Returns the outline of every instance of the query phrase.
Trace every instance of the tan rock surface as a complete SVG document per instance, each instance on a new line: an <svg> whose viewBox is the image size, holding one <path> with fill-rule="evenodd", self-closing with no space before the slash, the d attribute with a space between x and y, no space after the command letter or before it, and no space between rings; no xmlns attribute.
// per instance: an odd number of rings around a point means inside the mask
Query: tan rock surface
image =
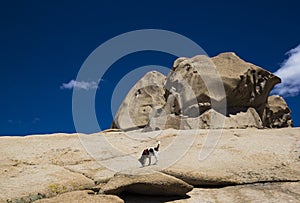
<svg viewBox="0 0 300 203"><path fill-rule="evenodd" d="M300 128L268 129L249 129L213 130L204 129L198 130L168 130L143 133L137 131L129 133L115 132L106 132L89 135L80 135L86 139L79 140L77 134L70 135L61 134L21 137L0 137L0 186L1 190L0 201L27 199L37 199L50 197L71 191L98 188L111 188L115 190L129 191L133 193L142 193L146 191L151 194L161 188L161 179L171 180L174 187L179 182L184 186L187 182L191 185L206 186L213 185L217 187L239 184L252 184L262 182L287 182L300 180ZM158 139L162 142L158 165L141 168L137 160L144 148L156 144ZM103 164L111 163L115 166L123 166L119 169L142 171L146 169L164 172L170 175L161 174L142 178L136 173L128 174L121 178L111 179L106 186L105 184L116 172L106 169ZM124 153L110 153L109 148L96 141L99 138L106 138L114 148ZM91 157L92 153L89 148L87 152L83 145L88 140L97 154L96 161ZM205 152L212 152L204 159L199 161L200 151ZM126 179L124 187L117 181ZM136 183L142 183L142 187L132 186ZM94 182L103 183L96 187ZM169 165L165 163L173 159ZM218 138L218 132L222 134ZM118 171L124 174L126 171ZM130 159L124 155L128 154Z"/></svg>
<svg viewBox="0 0 300 203"><path fill-rule="evenodd" d="M257 128L262 128L263 126L262 122L260 118L255 109L250 108L245 112L240 112L234 115L225 116L219 113L212 109L210 109L203 113L199 116L194 118L189 117L177 116L174 114L170 114L162 116L157 117L153 117L150 121L149 126L143 130L145 131L149 131L165 129L169 129L169 128L186 130L197 129L213 129L217 128L234 129L242 129L254 127Z"/></svg>
<svg viewBox="0 0 300 203"><path fill-rule="evenodd" d="M187 124L179 125L182 120L187 121L181 117L186 117L190 119L197 118L211 109L228 117L225 127L232 128L256 127L259 123L259 129L261 124L265 127L274 127L278 128L283 127L292 126L292 121L290 116L290 112L286 112L288 108L285 102L272 102L277 100L271 98L268 106L268 95L275 85L281 82L281 79L264 69L241 59L235 53L229 52L223 53L211 58L204 55L200 55L189 58L182 57L175 60L172 69L166 77L155 71L147 73L129 92L119 108L111 127L121 129L125 131L134 130L147 126L147 130L166 129L170 127L177 129L199 129L206 128L206 125L198 124L189 128ZM259 116L254 116L253 112L247 115L240 115L243 121L239 122L239 118L235 119L231 115L236 115L240 113L248 113L249 109L254 109ZM246 117L250 120L257 119L256 121L250 123L244 123ZM158 126L153 128L153 123L158 123ZM277 107L282 110L275 109Z"/></svg>
<svg viewBox="0 0 300 203"><path fill-rule="evenodd" d="M281 82L281 79L274 75L268 71L251 63L245 61L240 58L234 53L230 52L226 53L222 53L212 58L213 63L216 65L217 69L221 76L224 83L227 99L227 106L228 112L235 111L240 108L240 109L251 107L255 108L259 115L262 116L269 94L275 85Z"/></svg>
<svg viewBox="0 0 300 203"><path fill-rule="evenodd" d="M183 181L168 175L159 172L155 172L150 174L133 175L119 174L115 175L102 189L105 194L113 194L118 195L124 192L134 193L148 195L152 195L175 196L183 196L194 188L188 184Z"/></svg>
<svg viewBox="0 0 300 203"><path fill-rule="evenodd" d="M92 160L82 146L76 134L71 135L65 134L54 134L52 135L39 135L23 137L0 137L0 185L1 191L0 196L0 200L11 200L23 198L27 199L34 198L38 196L50 197L62 193L75 190L81 190L86 188L90 188L94 186L94 181L80 173L76 173L67 169L65 166L70 165L74 165L91 161Z"/></svg>
<svg viewBox="0 0 300 203"><path fill-rule="evenodd" d="M207 131L202 131L189 151L176 163L163 171L185 181L190 184L195 185L218 185L239 184L274 181L296 181L300 180L300 136L300 128L294 128L292 129L277 129L272 130L268 129L260 130L256 129L238 130L223 130L220 138L215 148L211 151L212 144L208 144L204 145L206 138ZM207 157L202 160L199 159L201 150L207 150L203 152L211 152ZM217 129L216 133L209 135L218 138Z"/></svg>
<svg viewBox="0 0 300 203"><path fill-rule="evenodd" d="M217 189L218 188L205 188L207 189L199 188L195 188L190 192L189 192L187 197L180 198L176 197L163 197L159 196L154 197L128 194L128 195L123 197L125 202L132 203L137 203L141 202L146 203L160 202L179 203L258 203L265 202L263 203L286 202L300 202L300 182L293 182L291 183L276 183L256 184L235 186L231 186Z"/></svg>
<svg viewBox="0 0 300 203"><path fill-rule="evenodd" d="M240 112L236 114L227 116L225 116L211 109L201 115L199 118L203 126L202 128L211 129L218 128L233 129L242 129L254 127L255 128L262 128L263 126L262 122L259 116L254 108L250 108L245 112ZM220 124L224 123L224 125L223 126Z"/></svg>
<svg viewBox="0 0 300 203"><path fill-rule="evenodd" d="M113 195L104 195L88 194L94 192L92 191L72 191L74 192L70 192L62 194L52 198L44 199L36 201L38 203L57 203L61 202L66 203L111 203L123 203L124 201L118 197Z"/></svg>
<svg viewBox="0 0 300 203"><path fill-rule="evenodd" d="M197 188L187 194L192 197L190 199L174 201L176 203L199 203L197 202L206 203L257 203L262 202L266 203L283 202L300 202L300 182L294 182L290 183L286 182L287 183L276 183L256 184L248 185L234 186L217 189L205 189Z"/></svg>
<svg viewBox="0 0 300 203"><path fill-rule="evenodd" d="M206 129L196 130L175 130L171 129L162 131L156 131L144 133L138 132L117 133L105 134L106 138L113 147L120 150L124 153L116 156L110 155L103 160L103 163L114 166L118 166L120 170L131 169L140 167L139 163L136 161L145 147L155 146L157 140L161 140L161 150L159 154L159 164L154 166L149 167L155 170L162 171L178 178L192 185L218 185L239 184L274 181L295 181L300 180L300 141L300 128L268 129L263 129L250 128L246 129L220 129L210 130ZM101 155L101 149L95 153ZM92 144L96 142L95 136L92 141ZM203 159L199 159L201 153ZM165 164L171 160L169 165Z"/></svg>
<svg viewBox="0 0 300 203"><path fill-rule="evenodd" d="M216 102L215 106L218 106L218 103L226 99L227 105L227 112L231 114L246 110L250 107L255 108L259 115L262 116L269 94L274 85L280 82L280 78L261 68L255 65L245 61L240 58L233 52L219 54L211 59L205 56L196 56L192 58L179 58L174 63L174 67L167 77L166 89L170 90L173 89L179 96L180 104L182 105L181 112L173 112L179 114L181 113L190 117L188 112L189 107L198 103L199 104L211 103L211 101ZM218 81L216 72L212 70L216 69L219 74L225 89L225 94L218 88L214 86L213 81ZM204 105L199 105L199 115L211 107ZM210 84L214 89L208 89ZM191 117L198 116L197 114Z"/></svg>
<svg viewBox="0 0 300 203"><path fill-rule="evenodd" d="M161 108L165 104L164 91L163 87L165 79L164 75L156 71L151 71L141 78L130 90L119 108L118 112L115 116L114 121L111 127L114 128L119 128L125 130L130 130L135 129L139 127L143 127L147 125L150 119L156 108Z"/></svg>

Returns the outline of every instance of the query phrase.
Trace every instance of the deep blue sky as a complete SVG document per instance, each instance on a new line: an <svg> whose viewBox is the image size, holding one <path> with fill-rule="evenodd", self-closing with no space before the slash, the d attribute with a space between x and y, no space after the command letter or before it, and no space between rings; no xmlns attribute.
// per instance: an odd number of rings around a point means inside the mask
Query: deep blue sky
<svg viewBox="0 0 300 203"><path fill-rule="evenodd" d="M227 51L234 51L243 59L258 65L272 72L276 71L287 57L285 53L300 44L300 28L299 24L300 14L300 2L296 0L278 1L155 1L70 1L63 0L59 1L46 0L42 1L16 1L3 0L0 4L0 84L1 88L0 111L0 135L20 135L57 132L75 132L72 116L72 90L60 89L61 85L75 79L82 64L92 51L107 40L122 33L139 29L163 29L179 33L191 39L197 43L211 56ZM153 52L144 52L130 55L121 59L111 67L102 85L106 85L106 92L98 92L96 100L97 115L102 129L109 127L112 117L110 110L110 97L118 79L124 74L130 70L143 65L153 64L171 67L174 57L166 54ZM300 126L299 96L285 98L293 112L294 125Z"/></svg>

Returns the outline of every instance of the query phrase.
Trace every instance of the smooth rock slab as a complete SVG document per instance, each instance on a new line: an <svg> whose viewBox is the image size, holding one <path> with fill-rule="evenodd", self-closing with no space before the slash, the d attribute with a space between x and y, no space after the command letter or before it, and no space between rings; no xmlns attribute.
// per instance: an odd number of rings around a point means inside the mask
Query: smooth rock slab
<svg viewBox="0 0 300 203"><path fill-rule="evenodd" d="M195 188L190 192L189 192L187 197L179 198L174 197L150 196L146 196L129 194L123 197L124 201L128 203L137 203L141 202L146 203L160 202L177 203L259 203L292 202L300 202L300 182L287 182L285 183L277 183L255 184L232 186L217 189L213 189Z"/></svg>
<svg viewBox="0 0 300 203"><path fill-rule="evenodd" d="M192 197L190 199L174 201L176 203L194 203L198 202L205 203L239 203L243 202L248 203L257 203L262 202L266 203L283 202L300 202L300 182L287 182L285 183L276 183L256 184L236 186L227 187L218 189L206 189L196 188L187 194Z"/></svg>
<svg viewBox="0 0 300 203"><path fill-rule="evenodd" d="M99 137L104 136L116 148L126 153L136 154L136 166L133 170L140 170L137 159L144 148L148 146L154 146L160 139L161 147L158 165L144 168L162 171L171 175L158 174L146 176L142 175L133 176L127 175L114 177L106 186L100 187L117 193L124 191L148 194L168 195L170 201L174 195L183 194L191 189L190 185L207 186L227 186L233 184L248 184L260 182L300 181L300 128L268 129L250 129L198 130L189 130L181 131L172 129L145 133L139 132L132 134L109 132L83 136L92 143ZM103 178L104 183L113 174L101 174L106 170L91 158L76 135L57 134L50 135L23 137L0 137L0 202L6 202L6 200L19 200L23 197L34 199L49 197L71 191L95 188L94 182ZM128 166L128 161L116 162L121 158L118 153L106 154L106 149L97 143L95 147L100 148L99 157L117 164ZM166 161L183 148L187 148L187 152L178 157L178 161L170 167L162 167ZM199 160L200 150L211 150L210 154L203 160ZM187 142L173 143L180 135L186 141L196 138L195 142ZM211 142L204 144L212 139L216 141L215 145ZM132 139L142 137L146 139ZM123 179L126 185L122 184ZM217 133L221 133L219 138ZM175 190L181 188L179 192Z"/></svg>
<svg viewBox="0 0 300 203"><path fill-rule="evenodd" d="M136 175L132 175L118 174L107 183L102 189L104 194L109 194L118 195L125 192L148 195L152 195L175 196L184 196L187 192L191 191L194 187L174 177L157 172L153 173L149 174Z"/></svg>
<svg viewBox="0 0 300 203"><path fill-rule="evenodd" d="M4 169L0 176L0 185L1 191L0 196L0 200L10 200L14 201L21 198L28 199L35 198L35 196L39 196L50 197L63 193L70 191L77 190L81 190L86 188L90 188L94 186L94 182L91 180L80 174L71 172L59 166L51 165L27 165L23 164L15 165L8 164L6 165L0 165L1 170Z"/></svg>
<svg viewBox="0 0 300 203"><path fill-rule="evenodd" d="M65 167L67 165L75 165L87 163L91 162L91 158L81 144L77 134L58 134L44 135L38 135L22 137L15 136L7 137L0 137L0 202L8 200L33 199L41 197L50 197L62 193L75 190L81 190L87 188L92 188L94 185L94 181L86 177L80 172L75 172L70 170Z"/></svg>
<svg viewBox="0 0 300 203"><path fill-rule="evenodd" d="M221 185L243 184L248 183L276 181L300 181L300 128L294 128L292 129L261 130L257 129L237 130L214 130L206 131L202 130L197 136L196 140L187 153L172 166L161 171L176 177L194 186ZM193 131L178 131L178 133L185 134L187 138L191 137ZM207 156L201 156L206 154L202 152L207 152ZM204 143L210 138L207 144ZM207 135L208 132L212 133Z"/></svg>
<svg viewBox="0 0 300 203"><path fill-rule="evenodd" d="M52 198L46 199L44 199L36 201L38 203L60 203L58 202L71 203L95 203L99 202L100 203L123 203L124 201L118 197L113 195L102 195L88 194L93 191L72 191L74 192L70 192L62 194Z"/></svg>

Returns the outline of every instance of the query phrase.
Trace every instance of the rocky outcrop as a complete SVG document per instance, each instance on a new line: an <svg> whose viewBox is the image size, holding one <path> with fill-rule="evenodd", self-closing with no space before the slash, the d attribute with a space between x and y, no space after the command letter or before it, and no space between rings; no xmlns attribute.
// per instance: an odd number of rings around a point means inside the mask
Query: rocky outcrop
<svg viewBox="0 0 300 203"><path fill-rule="evenodd" d="M118 128L126 131L132 129L145 128L144 131L170 128L179 129L225 128L269 127L274 128L286 127L291 126L292 121L290 117L290 112L283 99L278 103L271 96L268 103L269 94L273 87L277 84L281 82L280 78L265 70L238 57L235 53L230 52L228 53L223 53L211 58L201 55L190 58L186 58L182 57L175 60L172 68L167 77L155 72L151 72L145 75L130 91L120 107L113 124L111 128ZM218 126L212 125L209 122L214 119L225 120L225 125L216 121ZM140 88L146 83L155 84L155 90L151 85L144 88Z"/></svg>
<svg viewBox="0 0 300 203"><path fill-rule="evenodd" d="M111 194L118 195L124 192L140 194L147 195L151 195L174 196L185 196L187 192L191 191L194 187L181 180L168 175L157 172L154 172L149 174L134 175L118 174L109 181L102 189L104 194Z"/></svg>
<svg viewBox="0 0 300 203"><path fill-rule="evenodd" d="M125 130L131 130L144 127L147 125L150 119L156 108L161 108L165 104L164 91L163 87L165 80L165 76L158 72L154 71L148 73L135 84L128 93L126 97L119 108L117 113L111 126L111 128L119 128Z"/></svg>
<svg viewBox="0 0 300 203"><path fill-rule="evenodd" d="M239 129L243 129L251 127L259 128L263 128L262 122L258 114L255 109L251 108L248 108L246 112L240 112L234 115L225 116L211 109L201 115L200 118L203 124L203 128L210 129L219 128L234 129L232 128ZM224 125L222 127L222 123L223 121Z"/></svg>
<svg viewBox="0 0 300 203"><path fill-rule="evenodd" d="M234 115L225 116L212 109L208 110L199 116L195 118L190 118L186 116L177 116L173 114L169 114L164 116L153 117L150 121L148 127L144 129L145 132L149 131L165 129L169 129L169 128L186 130L195 129L219 129L223 128L228 129L243 129L251 127L262 128L263 126L262 122L260 118L255 109L250 108L245 112L241 112Z"/></svg>
<svg viewBox="0 0 300 203"><path fill-rule="evenodd" d="M290 127L294 126L291 117L291 112L284 99L281 97L277 95L273 95L269 97L268 98L268 102L265 111L264 121L264 125L270 128L275 128Z"/></svg>

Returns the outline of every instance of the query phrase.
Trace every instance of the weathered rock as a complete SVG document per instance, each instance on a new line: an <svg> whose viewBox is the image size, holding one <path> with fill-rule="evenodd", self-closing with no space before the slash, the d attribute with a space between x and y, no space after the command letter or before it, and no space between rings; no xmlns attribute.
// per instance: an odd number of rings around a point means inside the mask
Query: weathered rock
<svg viewBox="0 0 300 203"><path fill-rule="evenodd" d="M274 102L267 107L267 100L270 92L275 85L281 81L278 77L267 71L255 65L241 59L234 53L229 52L210 58L204 55L200 55L190 58L186 58L182 57L175 60L172 69L166 77L156 72L150 72L143 77L130 91L121 105L112 125L112 128L118 128L124 130L134 130L138 128L147 126L146 130L165 129L169 127L177 129L191 129L207 128L207 124L200 124L193 118L198 118L204 113L203 117L212 116L206 114L217 112L227 116L225 127L232 128L261 127L261 120L263 127L280 127L291 126L292 121L289 114L286 109L282 110L270 110L276 108L285 108L282 103ZM259 117L250 112L250 108L255 109ZM159 124L153 128L153 123ZM207 111L212 108L215 111ZM245 115L241 112L247 112ZM218 115L218 118L223 117Z"/></svg>
<svg viewBox="0 0 300 203"><path fill-rule="evenodd" d="M190 117L191 117L187 111L189 107L196 104L211 103L213 100L215 107L218 107L219 103L227 99L227 112L230 114L246 110L250 107L255 108L259 115L262 116L267 100L269 93L274 86L276 84L280 82L280 78L257 66L242 60L235 53L223 53L211 59L205 56L197 56L188 59L180 58L174 62L174 66L167 78L166 89L172 90L180 96L179 102L181 106L179 112L173 112L179 114L181 113ZM221 88L218 88L214 83L218 83L218 77L217 72L218 72L225 88L225 95ZM208 106L199 105L199 115L203 112L207 110Z"/></svg>
<svg viewBox="0 0 300 203"><path fill-rule="evenodd" d="M170 195L164 200L172 201L174 195L183 195L191 189L191 185L219 187L240 184L246 184L250 187L256 183L266 183L300 181L300 128L262 129L249 128L245 129L176 130L172 129L162 131L142 133L137 131L125 133L117 132L107 132L81 136L87 138L80 141L76 134L70 135L62 134L21 137L0 137L0 203L8 200L19 201L26 200L31 201L43 198L48 198L66 193L66 197L70 191L99 188L108 193L118 194L124 190L133 194L160 195ZM95 142L95 138L104 136L115 148L133 156L134 164L132 170L141 171L148 169L159 171L154 174L144 175L137 173L131 173L136 175L121 175L120 173L107 182L96 186L93 182L106 182L112 175L111 171L108 175L107 170L91 158L83 146L81 141ZM158 140L162 141L158 164L142 168L136 159L146 146L153 146ZM258 199L270 190L274 198L278 196L278 201L285 201L288 196L297 197L298 186L293 187L291 182L291 186L285 185L287 189L266 190L262 187L256 187L254 195L260 195ZM101 148L99 156L105 160L126 167L131 165L122 154L109 153L103 145L96 143L96 147ZM168 166L163 164L175 155L177 161ZM206 158L199 159L201 152L210 152ZM193 142L173 142L180 137ZM244 195L243 191L251 193L252 189L236 189ZM141 139L133 139L137 135L150 138L149 140ZM177 156L177 152L185 148L187 152ZM202 195L209 198L211 189L207 189L207 196ZM223 196L225 200L230 197ZM230 196L231 191L227 191Z"/></svg>
<svg viewBox="0 0 300 203"><path fill-rule="evenodd" d="M218 129L222 128L227 129L238 128L242 129L250 127L261 128L263 127L262 122L260 118L255 109L250 108L245 112L241 112L234 115L225 116L219 113L212 109L208 110L199 116L195 118L191 118L186 116L177 116L174 114L170 114L162 116L154 117L151 119L149 125L144 131L148 131L166 129L170 128L177 129L185 130L194 129Z"/></svg>
<svg viewBox="0 0 300 203"><path fill-rule="evenodd" d="M249 185L232 186L221 188L195 188L190 192L188 193L188 197L179 198L173 197L150 196L146 196L130 194L125 195L123 198L125 202L133 203L137 202L150 203L157 202L190 203L239 203L243 202L252 203L265 202L263 203L286 202L300 202L300 182L288 182L286 183L265 183Z"/></svg>
<svg viewBox="0 0 300 203"><path fill-rule="evenodd" d="M161 108L165 103L164 93L165 93L163 86L165 81L165 76L158 72L154 71L149 72L138 81L131 89L122 103L115 117L111 128L118 128L124 130L136 129L147 125L153 113L155 108Z"/></svg>
<svg viewBox="0 0 300 203"><path fill-rule="evenodd" d="M183 129L181 130L195 129L199 128L199 125L202 125L201 120L200 122L199 117L197 118L191 118L180 116L178 116L174 114L167 114L167 115L155 117L153 117L150 121L149 125L145 128L144 127L144 132L152 131L157 130L161 130L173 128L171 129Z"/></svg>
<svg viewBox="0 0 300 203"><path fill-rule="evenodd" d="M266 127L273 128L292 127L293 123L291 117L291 112L284 99L281 97L277 95L273 95L268 97L268 101L265 112L264 119L264 124Z"/></svg>
<svg viewBox="0 0 300 203"><path fill-rule="evenodd" d="M202 128L218 129L219 128L230 129L234 128L238 129L243 129L251 127L260 128L262 128L262 122L259 116L254 108L250 108L245 112L240 112L234 115L225 116L219 113L212 109L209 110L204 113L199 117L201 121L203 127Z"/></svg>
<svg viewBox="0 0 300 203"><path fill-rule="evenodd" d="M250 128L246 130L222 130L222 135L218 138L220 131L210 131L209 137L214 136L216 146L210 142L205 144L208 131L201 130L194 143L186 154L172 166L163 170L163 172L176 177L192 185L208 186L212 185L216 186L262 182L291 181L300 181L300 170L299 172L300 163L299 154L300 156L299 128L287 130L280 129L276 130L259 130L254 128ZM180 134L192 139L192 131L178 131ZM203 156L206 152L210 152L207 156Z"/></svg>
<svg viewBox="0 0 300 203"><path fill-rule="evenodd" d="M228 113L239 112L243 109L251 107L255 108L259 115L262 116L270 92L276 84L280 83L281 79L269 72L255 65L245 61L241 59L234 53L223 53L212 58L213 63L215 64L224 84L227 100L227 107Z"/></svg>
<svg viewBox="0 0 300 203"><path fill-rule="evenodd" d="M82 174L87 177L91 179L97 183L102 183L106 182L111 178L113 177L115 172L108 169L107 169L101 165L100 164L99 162L95 161L88 161L90 162L77 163L79 164L71 165L66 165L65 168L73 172L77 173Z"/></svg>
<svg viewBox="0 0 300 203"><path fill-rule="evenodd" d="M153 195L176 196L183 196L194 188L192 186L178 179L168 175L156 172L150 174L132 175L118 174L107 183L102 189L105 194L119 194L123 192L136 193L136 194Z"/></svg>
<svg viewBox="0 0 300 203"><path fill-rule="evenodd" d="M52 198L44 199L36 201L38 203L57 203L61 202L68 203L75 203L73 202L80 203L89 203L93 202L110 203L123 203L124 201L118 197L113 195L100 195L90 194L94 191L72 191L74 192L70 192L62 194Z"/></svg>
<svg viewBox="0 0 300 203"><path fill-rule="evenodd" d="M16 201L18 199L34 199L40 196L43 197L51 197L63 193L76 190L80 190L93 187L94 181L91 180L80 174L71 172L67 170L62 167L53 165L32 165L29 163L6 163L4 166L2 161L2 164L0 165L1 171L0 177L1 191L0 199Z"/></svg>
<svg viewBox="0 0 300 203"><path fill-rule="evenodd" d="M221 79L217 73L215 67L210 58L204 55L200 55L192 58L180 58L175 61L172 69L168 75L166 81L165 89L167 89L167 93L166 97L175 97L175 101L178 102L172 105L176 108L170 112L178 115L182 114L182 115L190 117L196 117L200 115L205 111L211 107L211 100L212 100L218 103L224 101L226 97ZM217 87L218 81L221 88ZM209 92L211 90L214 86L213 91ZM207 105L199 105L201 104L209 104ZM210 84L210 89L207 88ZM168 109L164 110L168 112Z"/></svg>
<svg viewBox="0 0 300 203"><path fill-rule="evenodd" d="M45 197L51 197L61 193L76 190L81 190L86 188L90 188L94 186L94 181L88 178L81 173L77 173L69 170L64 166L69 165L74 165L82 163L89 163L91 158L83 147L76 134L71 135L65 134L55 134L51 135L40 135L21 137L0 137L0 186L1 190L0 195L0 200L7 201L5 200L35 199Z"/></svg>
<svg viewBox="0 0 300 203"><path fill-rule="evenodd" d="M205 203L220 203L218 202L227 203L232 203L247 202L252 203L263 202L267 203L280 202L300 202L300 182L288 182L284 183L272 183L258 184L248 185L234 186L217 189L206 189L196 188L187 194L192 197L191 198L184 200L173 201L176 203L190 203L198 202ZM127 199L124 200L127 201Z"/></svg>

